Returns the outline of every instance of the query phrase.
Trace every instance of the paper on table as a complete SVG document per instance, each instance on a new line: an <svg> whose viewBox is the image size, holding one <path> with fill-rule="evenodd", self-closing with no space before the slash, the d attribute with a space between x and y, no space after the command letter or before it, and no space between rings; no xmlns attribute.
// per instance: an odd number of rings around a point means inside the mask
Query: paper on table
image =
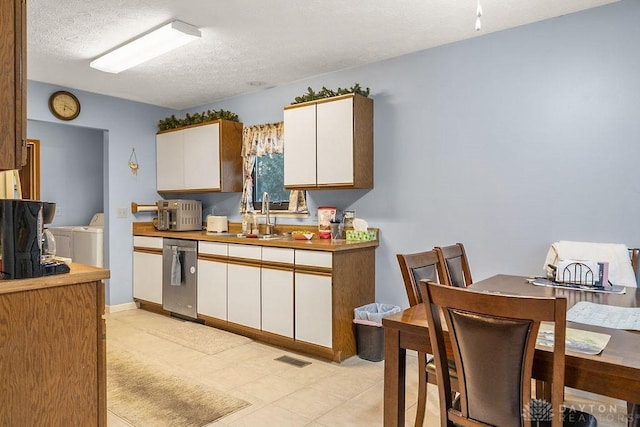
<svg viewBox="0 0 640 427"><path fill-rule="evenodd" d="M577 303L567 311L567 320L574 322L616 329L636 330L640 331L640 308L620 307L593 303L585 301L582 301Z"/></svg>
<svg viewBox="0 0 640 427"><path fill-rule="evenodd" d="M610 335L589 331L567 328L566 333L566 338L565 342L566 350L592 355L599 354L606 346L610 339ZM554 324L541 323L536 343L538 345L553 347L554 337Z"/></svg>

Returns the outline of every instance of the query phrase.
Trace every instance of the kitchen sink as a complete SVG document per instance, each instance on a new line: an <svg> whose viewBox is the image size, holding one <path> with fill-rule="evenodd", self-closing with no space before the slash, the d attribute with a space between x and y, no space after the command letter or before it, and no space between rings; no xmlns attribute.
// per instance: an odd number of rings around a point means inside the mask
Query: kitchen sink
<svg viewBox="0 0 640 427"><path fill-rule="evenodd" d="M250 234L244 235L240 233L230 233L224 232L222 233L206 233L209 235L214 235L220 237L233 237L253 239L262 240L273 240L282 239L288 236L281 234Z"/></svg>
<svg viewBox="0 0 640 427"><path fill-rule="evenodd" d="M284 236L276 234L261 234L256 237L260 240L271 240L282 239Z"/></svg>

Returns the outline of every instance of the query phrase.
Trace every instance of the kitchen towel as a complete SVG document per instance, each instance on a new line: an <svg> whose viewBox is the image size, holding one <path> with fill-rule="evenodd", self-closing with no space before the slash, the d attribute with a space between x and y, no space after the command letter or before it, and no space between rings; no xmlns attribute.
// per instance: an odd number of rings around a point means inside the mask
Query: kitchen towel
<svg viewBox="0 0 640 427"><path fill-rule="evenodd" d="M178 246L172 246L172 255L171 278L171 286L182 286L182 272L180 258L180 254Z"/></svg>

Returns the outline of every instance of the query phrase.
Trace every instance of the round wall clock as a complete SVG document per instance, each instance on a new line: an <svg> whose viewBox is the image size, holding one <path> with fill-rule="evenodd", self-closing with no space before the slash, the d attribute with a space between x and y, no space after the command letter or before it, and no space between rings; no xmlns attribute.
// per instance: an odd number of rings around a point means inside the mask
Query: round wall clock
<svg viewBox="0 0 640 427"><path fill-rule="evenodd" d="M54 116L61 120L74 120L80 113L80 103L77 97L68 91L57 91L52 94L49 99L49 106L50 110Z"/></svg>

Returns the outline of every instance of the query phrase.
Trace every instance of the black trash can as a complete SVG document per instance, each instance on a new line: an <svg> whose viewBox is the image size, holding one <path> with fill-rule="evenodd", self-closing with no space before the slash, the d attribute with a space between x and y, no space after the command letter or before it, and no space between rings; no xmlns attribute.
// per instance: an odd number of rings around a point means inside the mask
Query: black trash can
<svg viewBox="0 0 640 427"><path fill-rule="evenodd" d="M382 318L401 311L400 307L395 305L376 303L372 303L354 309L354 318L353 322L355 325L357 355L362 359L376 362L384 360L384 330L382 326Z"/></svg>

